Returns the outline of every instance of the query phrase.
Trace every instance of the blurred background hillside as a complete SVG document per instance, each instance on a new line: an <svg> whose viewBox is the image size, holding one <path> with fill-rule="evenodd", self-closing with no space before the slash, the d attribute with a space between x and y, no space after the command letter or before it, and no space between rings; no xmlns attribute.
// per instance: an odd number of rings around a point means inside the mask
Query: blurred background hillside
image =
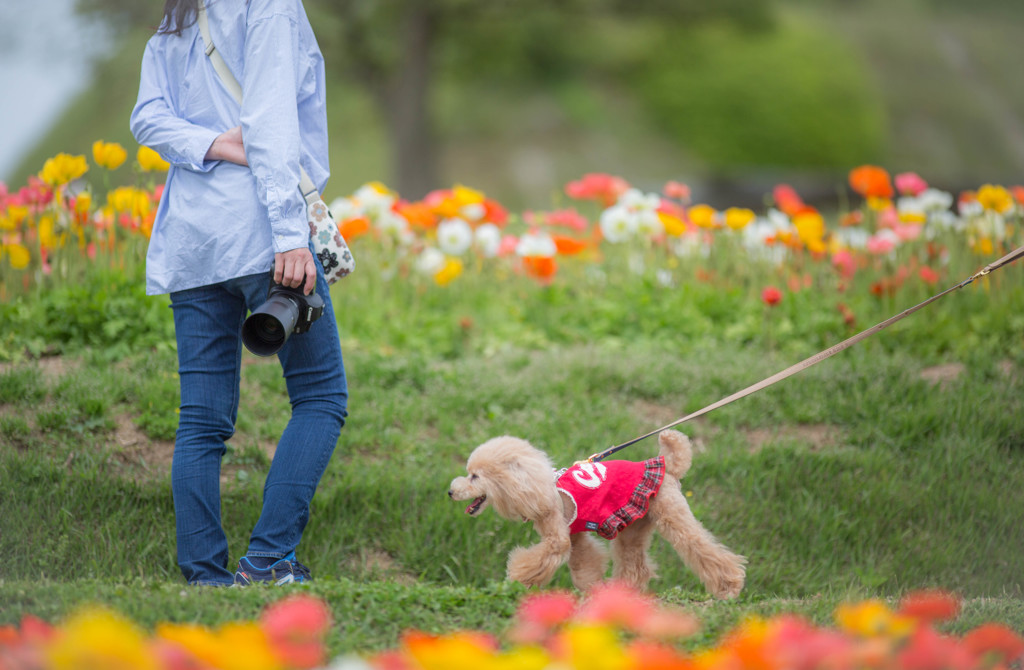
<svg viewBox="0 0 1024 670"><path fill-rule="evenodd" d="M835 198L850 168L869 161L895 171L915 170L935 186L954 191L987 183L1024 183L1024 83L1018 69L1024 60L1024 5L1017 0L836 0L517 0L304 0L328 64L332 168L327 198L348 194L367 181L381 180L409 199L457 182L481 189L510 208L546 208L558 203L562 184L587 172L610 172L654 191L671 178L691 185L694 199L717 206L757 205L775 182L788 181L810 200ZM96 138L135 147L126 123L137 92L138 67L146 39L159 19L162 3L133 0L62 0L74 12L57 21L74 27L52 38L61 42L21 52L9 46L19 35L28 44L34 28L20 29L14 7L4 10L8 48L0 50L5 72L26 71L4 92L4 108L39 106L33 129L0 128L0 178L15 188L56 152L87 153ZM64 95L43 104L55 87L45 58L61 56L77 69L72 83L55 86ZM114 177L132 179L124 167Z"/></svg>

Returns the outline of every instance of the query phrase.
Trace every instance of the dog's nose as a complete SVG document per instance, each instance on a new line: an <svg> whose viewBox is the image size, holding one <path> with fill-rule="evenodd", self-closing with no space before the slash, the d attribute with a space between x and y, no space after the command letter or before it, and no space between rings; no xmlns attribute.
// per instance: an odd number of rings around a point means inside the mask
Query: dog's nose
<svg viewBox="0 0 1024 670"><path fill-rule="evenodd" d="M450 488L447 494L448 494L449 499L453 497L453 492Z"/></svg>

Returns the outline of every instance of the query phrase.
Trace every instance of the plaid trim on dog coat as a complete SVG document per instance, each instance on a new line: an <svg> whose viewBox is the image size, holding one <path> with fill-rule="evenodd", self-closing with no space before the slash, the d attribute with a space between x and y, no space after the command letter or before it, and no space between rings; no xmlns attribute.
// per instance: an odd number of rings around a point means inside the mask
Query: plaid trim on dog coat
<svg viewBox="0 0 1024 670"><path fill-rule="evenodd" d="M555 486L571 498L576 509L570 524L570 533L594 531L607 539L614 539L619 532L635 521L645 516L649 508L649 499L656 495L663 481L665 470L665 459L661 456L640 462L625 461L585 462L576 464L557 477Z"/></svg>

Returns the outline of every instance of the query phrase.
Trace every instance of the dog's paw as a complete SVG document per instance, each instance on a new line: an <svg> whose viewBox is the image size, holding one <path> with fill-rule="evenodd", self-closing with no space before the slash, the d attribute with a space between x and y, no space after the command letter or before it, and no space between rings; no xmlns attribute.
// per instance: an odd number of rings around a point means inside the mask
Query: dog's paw
<svg viewBox="0 0 1024 670"><path fill-rule="evenodd" d="M538 552L536 547L530 548L517 547L510 553L507 566L508 579L519 582L527 586L541 586L549 582L553 577L555 572L562 561L560 557Z"/></svg>
<svg viewBox="0 0 1024 670"><path fill-rule="evenodd" d="M745 581L745 571L742 565L737 565L727 574L718 575L705 586L714 597L723 600L732 599L738 596L744 587Z"/></svg>

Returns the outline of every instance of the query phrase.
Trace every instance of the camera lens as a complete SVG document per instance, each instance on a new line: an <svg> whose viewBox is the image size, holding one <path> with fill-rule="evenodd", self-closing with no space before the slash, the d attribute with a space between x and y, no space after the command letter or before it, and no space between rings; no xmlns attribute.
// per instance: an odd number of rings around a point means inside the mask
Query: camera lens
<svg viewBox="0 0 1024 670"><path fill-rule="evenodd" d="M245 320L242 330L242 342L254 354L260 356L271 356L279 351L293 331L299 315L297 303L285 294L276 294L271 296Z"/></svg>

